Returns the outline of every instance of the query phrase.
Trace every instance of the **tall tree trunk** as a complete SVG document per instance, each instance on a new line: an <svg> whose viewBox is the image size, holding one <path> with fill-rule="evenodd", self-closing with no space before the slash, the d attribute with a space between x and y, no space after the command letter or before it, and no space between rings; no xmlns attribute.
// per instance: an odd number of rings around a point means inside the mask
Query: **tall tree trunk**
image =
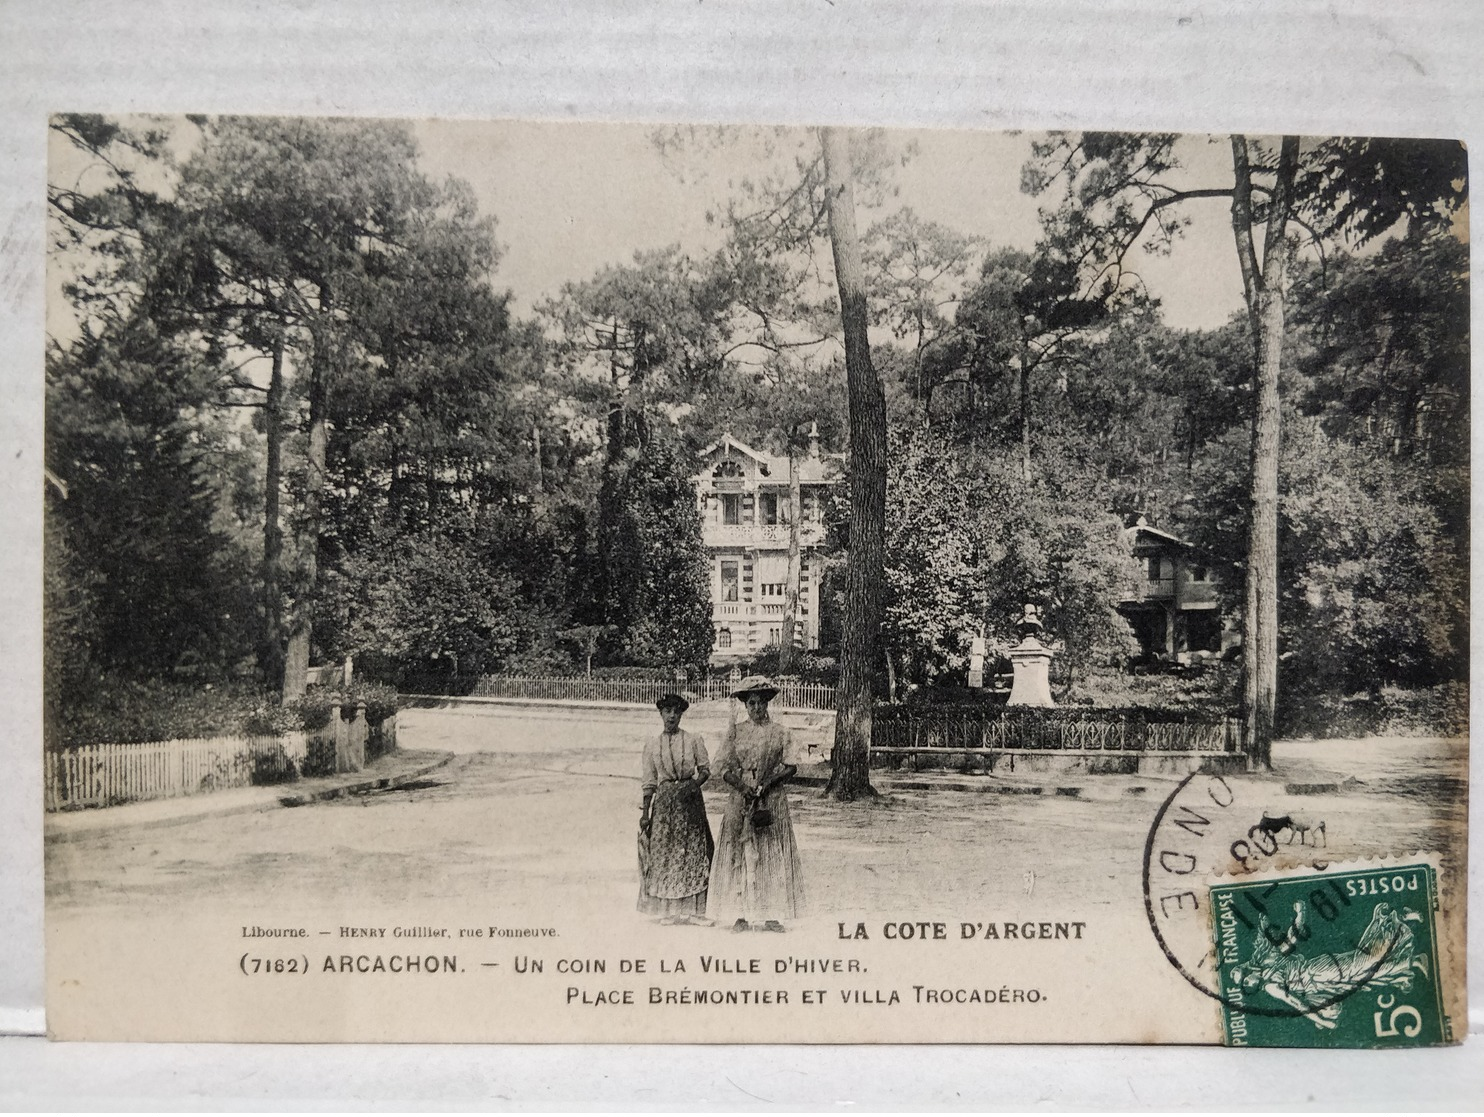
<svg viewBox="0 0 1484 1117"><path fill-rule="evenodd" d="M606 432L606 465L611 471L622 457L625 429L625 414L624 401L621 385L621 367L618 356L618 324L615 318L611 326L609 357L611 398L607 415Z"/></svg>
<svg viewBox="0 0 1484 1117"><path fill-rule="evenodd" d="M873 705L872 678L876 663L882 607L886 482L886 414L883 387L873 368L869 347L865 277L855 218L849 136L836 128L821 129L829 228L840 300L846 362L850 444L851 528L846 580L840 678L836 699L836 724L831 773L825 795L845 801L876 794L868 778Z"/></svg>
<svg viewBox="0 0 1484 1117"><path fill-rule="evenodd" d="M283 608L281 579L282 529L280 519L280 499L282 479L282 412L284 396L283 367L286 333L280 328L273 349L269 384L264 407L265 454L264 538L261 574L263 589L263 625L260 640L259 667L265 681L282 680L284 658L283 639Z"/></svg>
<svg viewBox="0 0 1484 1117"><path fill-rule="evenodd" d="M595 561L592 568L592 597L598 604L597 623L615 625L623 630L626 615L621 602L616 600L614 567L621 511L617 506L623 471L626 419L621 380L622 369L618 354L619 327L616 318L612 323L609 348L610 398L606 416L604 457L600 480L594 548Z"/></svg>
<svg viewBox="0 0 1484 1117"><path fill-rule="evenodd" d="M917 331L917 338L914 357L914 398L919 401L923 398L923 376L925 339L925 323L923 314L919 311L916 315Z"/></svg>
<svg viewBox="0 0 1484 1117"><path fill-rule="evenodd" d="M1251 462L1252 472L1244 622L1244 673L1243 708L1247 723L1247 754L1251 767L1270 770L1277 687L1278 649L1278 566L1277 553L1280 410L1279 379L1285 319L1285 288L1289 252L1286 234L1297 170L1299 141L1295 135L1283 137L1272 195L1267 211L1262 261L1258 262L1253 234L1252 173L1246 137L1232 136L1234 175L1232 217L1254 345L1255 393Z"/></svg>
<svg viewBox="0 0 1484 1117"><path fill-rule="evenodd" d="M801 572L800 549L801 493L796 448L791 437L789 447L788 547L785 592L785 610L783 618L779 666L780 674L790 674L793 668L795 634L799 607Z"/></svg>
<svg viewBox="0 0 1484 1117"><path fill-rule="evenodd" d="M1031 405L1029 343L1023 322L1020 331L1019 366L1019 413L1021 456L1021 474L1023 482L1029 482L1031 478L1031 447L1030 424Z"/></svg>
<svg viewBox="0 0 1484 1117"><path fill-rule="evenodd" d="M541 430L539 422L533 425L533 457L535 469L535 486L538 494L544 494L546 490Z"/></svg>
<svg viewBox="0 0 1484 1117"><path fill-rule="evenodd" d="M310 663L313 602L317 583L318 549L321 514L321 500L325 482L327 439L327 389L328 343L323 336L315 335L308 393L309 417L309 434L304 497L302 512L303 529L300 541L302 573L296 595L284 664L283 701L287 703L303 696L307 688L307 673ZM328 314L328 295L321 294L321 310Z"/></svg>

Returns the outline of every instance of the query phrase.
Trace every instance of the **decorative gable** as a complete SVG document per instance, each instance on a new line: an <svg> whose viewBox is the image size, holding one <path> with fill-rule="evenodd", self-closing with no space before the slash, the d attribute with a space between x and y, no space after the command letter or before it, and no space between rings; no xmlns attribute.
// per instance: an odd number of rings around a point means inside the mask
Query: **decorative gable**
<svg viewBox="0 0 1484 1117"><path fill-rule="evenodd" d="M726 435L701 452L702 468L698 481L712 483L713 487L722 490L741 488L744 482L754 481L770 476L770 458L730 435Z"/></svg>

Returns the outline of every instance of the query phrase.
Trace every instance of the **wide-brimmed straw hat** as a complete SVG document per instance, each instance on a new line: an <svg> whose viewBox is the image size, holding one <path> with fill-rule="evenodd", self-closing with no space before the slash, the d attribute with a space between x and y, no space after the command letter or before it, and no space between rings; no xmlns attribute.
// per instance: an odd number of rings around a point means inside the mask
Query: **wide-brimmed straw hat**
<svg viewBox="0 0 1484 1117"><path fill-rule="evenodd" d="M744 678L731 693L732 698L744 699L747 695L757 693L770 700L779 693L779 688L771 679L763 675L752 675Z"/></svg>
<svg viewBox="0 0 1484 1117"><path fill-rule="evenodd" d="M674 691L661 694L657 699L655 703L658 709L675 708L684 713L689 707L689 703L685 696Z"/></svg>

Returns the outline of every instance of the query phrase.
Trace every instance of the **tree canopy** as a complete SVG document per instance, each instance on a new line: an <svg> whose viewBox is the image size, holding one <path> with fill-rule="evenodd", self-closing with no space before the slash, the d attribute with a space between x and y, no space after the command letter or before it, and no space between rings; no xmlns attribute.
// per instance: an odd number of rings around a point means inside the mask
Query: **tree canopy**
<svg viewBox="0 0 1484 1117"><path fill-rule="evenodd" d="M726 433L796 461L816 442L844 468L816 576L854 664L846 673L858 731L891 678L908 688L960 683L975 635L1004 651L1025 601L1042 606L1063 692L1129 655L1129 630L1116 608L1136 590L1126 528L1139 513L1194 545L1235 612L1253 580L1254 429L1276 399L1273 500L1278 706L1310 696L1463 678L1468 638L1468 247L1454 229L1467 194L1461 148L1440 142L1349 139L1234 145L1233 177L1201 184L1182 171L1188 138L1094 133L1052 135L1032 142L1023 185L1046 203L1035 244L1001 244L924 218L892 192L899 152L879 133L773 136L768 171L733 184L709 244L647 248L569 284L525 315L500 286L496 214L481 213L469 185L426 174L411 130L385 122L225 117L126 121L76 114L52 122L84 170L53 175L52 240L76 327L51 339L47 359L47 658L49 700L80 699L99 678L246 680L287 693L305 665L352 655L387 681L499 671L564 672L618 664L680 672L704 669L713 643L709 572L693 484L699 451ZM1169 249L1206 196L1247 207L1233 231L1253 305L1216 329L1175 328L1140 277L1136 253ZM1284 236L1263 236L1286 177L1291 201ZM666 134L667 151L736 136ZM882 579L844 573L859 555ZM1285 266L1267 275L1259 239Z"/></svg>

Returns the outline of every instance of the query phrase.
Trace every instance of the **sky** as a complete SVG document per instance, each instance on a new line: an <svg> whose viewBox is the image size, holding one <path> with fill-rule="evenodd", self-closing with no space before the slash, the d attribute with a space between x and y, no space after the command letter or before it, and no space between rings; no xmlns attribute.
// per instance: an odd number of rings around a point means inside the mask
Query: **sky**
<svg viewBox="0 0 1484 1117"><path fill-rule="evenodd" d="M454 176L471 185L482 213L495 216L503 254L493 282L512 293L516 313L527 314L567 283L588 278L605 265L630 262L636 251L676 245L698 254L719 245L720 231L706 221L745 178L757 176L815 142L807 130L735 129L722 144L709 129L695 130L676 152L662 156L652 126L550 122L426 120L413 123L422 169L435 178ZM1020 175L1035 136L1002 131L886 131L885 144L903 158L892 162L884 206L858 215L861 229L905 205L921 217L982 238L991 247L1032 248L1038 234L1037 199L1020 192ZM1190 225L1167 256L1136 253L1130 263L1163 306L1165 322L1178 328L1213 328L1242 309L1242 287L1225 198L1185 203ZM1191 135L1178 149L1186 169L1179 185L1226 186L1232 179L1226 138ZM65 266L54 266L49 277L48 332L63 341L77 329L61 292ZM52 138L50 171L54 179L87 184L90 170L64 141ZM179 135L192 138L198 133L187 125Z"/></svg>
<svg viewBox="0 0 1484 1117"><path fill-rule="evenodd" d="M511 289L517 312L527 312L567 282L588 278L604 265L629 262L635 251L677 244L694 252L716 246L719 234L705 218L727 195L731 184L767 165L746 157L758 147L745 136L727 148L697 140L672 159L659 154L651 126L565 123L438 121L416 123L423 169L436 176L453 175L471 184L483 213L494 214L504 254L495 278L496 286ZM1031 248L1037 237L1037 200L1020 192L1020 176L1033 136L999 132L891 131L886 142L911 155L890 173L895 194L881 210L860 215L861 227L901 206L910 206L920 217L984 239L993 247ZM1163 306L1167 323L1180 328L1217 327L1242 308L1241 279L1232 238L1227 200L1218 198L1189 204L1190 227L1168 256L1140 256L1133 265ZM1225 141L1193 135L1182 142L1181 152L1191 184L1223 186L1231 183L1230 153ZM807 133L783 134L781 144L808 142Z"/></svg>

